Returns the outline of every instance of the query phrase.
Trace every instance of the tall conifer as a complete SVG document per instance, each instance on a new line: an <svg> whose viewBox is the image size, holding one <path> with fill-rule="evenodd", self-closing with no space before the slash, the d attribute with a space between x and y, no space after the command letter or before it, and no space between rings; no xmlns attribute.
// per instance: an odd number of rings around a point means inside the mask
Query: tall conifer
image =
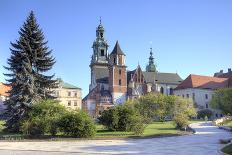
<svg viewBox="0 0 232 155"><path fill-rule="evenodd" d="M11 55L7 62L9 66L5 68L11 72L4 75L8 77L7 81L7 85L11 86L12 90L9 93L9 99L5 103L7 107L6 112L7 117L8 115L7 126L8 130L15 132L19 131L19 122L26 117L28 112L33 104L42 99L51 98L51 88L54 88L57 81L53 80L54 75L49 76L49 75L44 74L51 69L55 62L54 57L50 55L52 51L48 49L47 43L44 38L42 30L40 29L33 12L31 11L28 17L19 31L19 39L14 42L16 43L11 43L12 49L10 47Z"/></svg>

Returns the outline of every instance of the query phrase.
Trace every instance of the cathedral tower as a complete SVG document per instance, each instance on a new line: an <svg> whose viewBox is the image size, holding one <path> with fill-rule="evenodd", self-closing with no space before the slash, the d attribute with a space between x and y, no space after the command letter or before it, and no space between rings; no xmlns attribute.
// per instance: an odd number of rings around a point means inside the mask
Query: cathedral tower
<svg viewBox="0 0 232 155"><path fill-rule="evenodd" d="M156 67L155 63L154 65L154 60L152 48L150 48L150 52L149 63L146 67L146 71L149 72L157 72Z"/></svg>
<svg viewBox="0 0 232 155"><path fill-rule="evenodd" d="M118 41L117 41L115 46L111 54L110 53L109 64L109 90L110 90L112 94L113 102L116 104L121 104L125 102L127 98L127 74L125 62L125 55L122 51L119 45Z"/></svg>
<svg viewBox="0 0 232 155"><path fill-rule="evenodd" d="M96 38L94 42L92 48L93 48L93 52L90 66L91 70L91 83L89 87L89 91L96 87L97 83L97 82L101 81L104 82L108 82L109 71L108 68L108 48L109 46L106 40L105 39L105 35L104 33L105 31L100 18L100 23L98 27L96 29Z"/></svg>

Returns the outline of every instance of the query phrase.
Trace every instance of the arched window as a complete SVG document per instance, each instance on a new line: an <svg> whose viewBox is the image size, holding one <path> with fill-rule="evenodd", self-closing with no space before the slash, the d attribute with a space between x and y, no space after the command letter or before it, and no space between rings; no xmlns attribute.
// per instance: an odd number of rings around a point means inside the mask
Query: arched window
<svg viewBox="0 0 232 155"><path fill-rule="evenodd" d="M101 91L104 91L104 85L101 86Z"/></svg>
<svg viewBox="0 0 232 155"><path fill-rule="evenodd" d="M173 88L170 88L170 90L169 95L173 95Z"/></svg>
<svg viewBox="0 0 232 155"><path fill-rule="evenodd" d="M160 89L160 93L163 94L164 92L164 88L162 86Z"/></svg>

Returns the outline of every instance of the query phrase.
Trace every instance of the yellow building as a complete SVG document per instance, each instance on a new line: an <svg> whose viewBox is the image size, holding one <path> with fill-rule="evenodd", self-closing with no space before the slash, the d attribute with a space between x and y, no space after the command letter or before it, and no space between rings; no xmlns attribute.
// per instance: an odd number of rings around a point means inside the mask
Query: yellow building
<svg viewBox="0 0 232 155"><path fill-rule="evenodd" d="M66 107L73 109L81 109L82 107L82 92L81 88L75 86L65 82L61 79L59 77L58 82L58 88L54 89L54 93L57 98L60 102L60 104L64 105Z"/></svg>

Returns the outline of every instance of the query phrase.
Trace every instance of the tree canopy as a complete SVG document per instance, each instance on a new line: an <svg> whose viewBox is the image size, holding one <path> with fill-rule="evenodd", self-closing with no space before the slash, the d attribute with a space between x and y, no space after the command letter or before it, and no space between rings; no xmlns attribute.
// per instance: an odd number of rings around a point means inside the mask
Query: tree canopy
<svg viewBox="0 0 232 155"><path fill-rule="evenodd" d="M212 99L210 103L211 107L218 109L220 109L225 115L229 114L232 115L232 88L223 88L225 89L220 89L216 90L214 94L213 95Z"/></svg>

